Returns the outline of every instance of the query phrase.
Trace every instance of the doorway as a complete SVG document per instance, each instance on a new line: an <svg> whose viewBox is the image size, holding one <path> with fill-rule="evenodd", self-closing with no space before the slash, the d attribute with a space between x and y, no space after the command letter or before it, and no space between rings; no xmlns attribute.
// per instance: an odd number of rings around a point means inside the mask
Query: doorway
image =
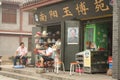
<svg viewBox="0 0 120 80"><path fill-rule="evenodd" d="M85 62L87 62L89 61L85 61L86 60L88 59L84 59L84 62L84 68L85 72L91 72L89 73L98 72L107 72L108 66L109 68L108 63L108 57L111 56L112 56L112 21L109 21L105 22L99 22L86 24L84 30L85 28L84 35L84 50L89 50L91 52L90 55L90 59L89 63L88 63L87 64L89 64L89 67L88 65L85 65L86 64Z"/></svg>
<svg viewBox="0 0 120 80"><path fill-rule="evenodd" d="M71 62L75 62L75 54L78 53L80 48L79 49L80 45L80 38L79 40L80 36L79 33L81 33L79 29L80 29L80 22L78 21L74 21L70 20L72 21L65 21L64 26L64 33L65 31L64 36L64 57L63 55L64 59L65 69L68 70L70 70L70 64Z"/></svg>

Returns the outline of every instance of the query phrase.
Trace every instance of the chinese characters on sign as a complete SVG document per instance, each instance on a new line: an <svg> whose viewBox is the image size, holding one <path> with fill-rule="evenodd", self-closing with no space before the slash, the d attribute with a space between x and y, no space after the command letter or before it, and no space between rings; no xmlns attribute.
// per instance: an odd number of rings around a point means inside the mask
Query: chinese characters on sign
<svg viewBox="0 0 120 80"><path fill-rule="evenodd" d="M65 15L62 16L64 17L69 16L73 16L73 15L69 9L69 7L65 7L64 9L63 7L63 10L65 14Z"/></svg>
<svg viewBox="0 0 120 80"><path fill-rule="evenodd" d="M47 15L46 15L42 13L40 13L40 21L47 21Z"/></svg>
<svg viewBox="0 0 120 80"><path fill-rule="evenodd" d="M56 19L60 17L64 18L67 17L71 17L75 15L73 13L75 12L71 9L74 9L77 14L80 15L84 15L84 16L89 14L89 12L91 9L90 10L91 6L90 5L88 6L87 2L83 1L76 3L73 7L73 8L69 6L62 7L62 12L61 10L62 14L61 15L59 11L55 9L51 9L46 13L40 12L39 19L40 21L45 22L50 19L53 20L51 19ZM92 10L94 7L94 10L96 13L110 10L109 4L108 6L105 2L105 0L95 0L93 1L93 5Z"/></svg>
<svg viewBox="0 0 120 80"><path fill-rule="evenodd" d="M80 2L80 4L76 4L76 9L78 13L79 16L80 14L80 13L84 15L87 15L87 10L88 12L89 8L86 8L85 2Z"/></svg>
<svg viewBox="0 0 120 80"><path fill-rule="evenodd" d="M109 6L107 5L105 5L104 0L95 0L95 4L94 2L95 6L96 12L101 11L105 11L109 10Z"/></svg>
<svg viewBox="0 0 120 80"><path fill-rule="evenodd" d="M50 10L49 13L51 19L56 18L58 17L58 13L57 10Z"/></svg>

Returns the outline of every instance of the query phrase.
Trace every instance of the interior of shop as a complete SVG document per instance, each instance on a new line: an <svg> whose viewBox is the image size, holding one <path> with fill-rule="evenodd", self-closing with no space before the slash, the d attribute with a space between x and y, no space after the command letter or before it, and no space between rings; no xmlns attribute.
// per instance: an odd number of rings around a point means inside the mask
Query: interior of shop
<svg viewBox="0 0 120 80"><path fill-rule="evenodd" d="M52 26L42 27L41 31L36 32L35 37L34 35L35 41L35 52L38 53L36 52L41 53L42 50L45 50L45 46L44 45L46 44L53 49L53 54L50 56L55 59L53 60L58 60L56 61L60 60L61 55L60 57L61 54L60 53L61 48L60 50L61 44L61 26L59 25L56 25ZM39 64L39 61L40 57L41 56L37 55L36 62L36 64ZM38 67L41 67L37 65L35 65ZM44 66L46 66L45 64Z"/></svg>
<svg viewBox="0 0 120 80"><path fill-rule="evenodd" d="M112 56L112 22L106 22L104 23L98 23L86 24L85 31L85 35L83 36L85 36L84 40L85 48L83 49L89 49L90 48L92 50L97 50L97 51L101 50L105 50L109 51L109 55Z"/></svg>
<svg viewBox="0 0 120 80"><path fill-rule="evenodd" d="M47 29L48 36L51 40L54 44L58 39L61 39L61 26L59 25L54 25L52 26L48 26Z"/></svg>
<svg viewBox="0 0 120 80"><path fill-rule="evenodd" d="M84 68L85 72L93 73L96 72L106 72L108 69L109 68L108 61L109 56L112 56L112 22L108 21L110 22L91 23L87 24L86 24L85 28L83 29L85 29L84 36L84 50L90 50L90 55L89 52L86 51L85 54L86 54L85 56L87 57L84 57ZM88 57L89 56L91 57Z"/></svg>

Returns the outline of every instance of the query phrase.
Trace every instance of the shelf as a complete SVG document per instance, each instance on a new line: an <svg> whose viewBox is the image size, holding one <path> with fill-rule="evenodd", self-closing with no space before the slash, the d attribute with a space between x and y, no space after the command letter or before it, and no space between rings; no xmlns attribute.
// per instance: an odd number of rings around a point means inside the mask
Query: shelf
<svg viewBox="0 0 120 80"><path fill-rule="evenodd" d="M99 62L97 63L91 63L94 64L107 64L107 62Z"/></svg>
<svg viewBox="0 0 120 80"><path fill-rule="evenodd" d="M50 44L56 44L54 43L47 43ZM38 43L41 44L45 44L43 43Z"/></svg>
<svg viewBox="0 0 120 80"><path fill-rule="evenodd" d="M46 36L44 37L39 37L44 39L45 38L60 38L60 36Z"/></svg>
<svg viewBox="0 0 120 80"><path fill-rule="evenodd" d="M76 58L76 60L83 60L83 58Z"/></svg>
<svg viewBox="0 0 120 80"><path fill-rule="evenodd" d="M80 52L76 54L75 57L75 61L76 59L77 63L78 61L82 68L84 63L83 61L84 59L83 53L84 55L84 52Z"/></svg>

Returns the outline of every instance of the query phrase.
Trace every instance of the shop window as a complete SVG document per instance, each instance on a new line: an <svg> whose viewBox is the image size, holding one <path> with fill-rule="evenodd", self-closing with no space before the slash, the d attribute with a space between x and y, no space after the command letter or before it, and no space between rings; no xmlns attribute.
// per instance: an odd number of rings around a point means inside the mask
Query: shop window
<svg viewBox="0 0 120 80"><path fill-rule="evenodd" d="M15 24L16 22L17 10L18 9L8 8L6 7L5 9L3 6L2 11L2 23L11 23Z"/></svg>
<svg viewBox="0 0 120 80"><path fill-rule="evenodd" d="M29 12L29 23L30 25L34 25L34 16L33 12Z"/></svg>

